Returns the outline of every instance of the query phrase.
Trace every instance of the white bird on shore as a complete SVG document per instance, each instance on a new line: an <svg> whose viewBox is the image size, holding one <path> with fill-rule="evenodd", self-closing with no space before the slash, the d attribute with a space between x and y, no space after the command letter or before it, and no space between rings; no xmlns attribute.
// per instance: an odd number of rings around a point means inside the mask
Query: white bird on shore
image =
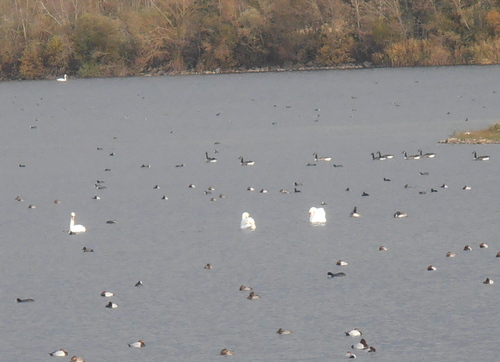
<svg viewBox="0 0 500 362"><path fill-rule="evenodd" d="M57 81L62 82L66 82L67 80L67 74L63 74L65 75L61 78L57 78Z"/></svg>
<svg viewBox="0 0 500 362"><path fill-rule="evenodd" d="M86 228L82 225L78 225L80 224L75 225L75 217L76 215L73 211L71 214L70 225L69 234L71 234L82 233L86 231Z"/></svg>
<svg viewBox="0 0 500 362"><path fill-rule="evenodd" d="M326 221L326 213L324 209L325 208L321 208L311 207L309 211L309 216L311 224L312 223L325 223Z"/></svg>
<svg viewBox="0 0 500 362"><path fill-rule="evenodd" d="M242 215L242 217L240 227L242 230L245 229L255 230L256 227L254 219L251 217L250 216L248 212L244 212Z"/></svg>

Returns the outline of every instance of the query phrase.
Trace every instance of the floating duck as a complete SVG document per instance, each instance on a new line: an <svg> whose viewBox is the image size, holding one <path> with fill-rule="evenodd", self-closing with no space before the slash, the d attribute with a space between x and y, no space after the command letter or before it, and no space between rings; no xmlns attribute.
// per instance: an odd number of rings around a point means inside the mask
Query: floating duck
<svg viewBox="0 0 500 362"><path fill-rule="evenodd" d="M331 278L338 277L342 277L346 276L346 274L342 272L337 273L333 273L329 272L326 274Z"/></svg>
<svg viewBox="0 0 500 362"><path fill-rule="evenodd" d="M50 356L61 357L67 356L68 354L68 352L63 349L62 349L49 353Z"/></svg>
<svg viewBox="0 0 500 362"><path fill-rule="evenodd" d="M351 346L351 348L356 349L364 350L368 348L368 346L365 340L366 339L361 339L360 342L357 343Z"/></svg>
<svg viewBox="0 0 500 362"><path fill-rule="evenodd" d="M18 298L15 300L19 303L35 302L34 301L34 299L30 298Z"/></svg>
<svg viewBox="0 0 500 362"><path fill-rule="evenodd" d="M129 343L128 346L131 347L138 348L142 348L146 346L144 342L145 341L139 340L137 342Z"/></svg>
<svg viewBox="0 0 500 362"><path fill-rule="evenodd" d="M357 328L355 328L347 332L345 332L346 336L357 337L362 335L362 332Z"/></svg>
<svg viewBox="0 0 500 362"><path fill-rule="evenodd" d="M395 219L396 218L404 218L408 217L407 213L399 211L398 211L393 215Z"/></svg>
<svg viewBox="0 0 500 362"><path fill-rule="evenodd" d="M220 355L229 356L235 355L234 354L234 352L230 350L226 349L222 349L220 353Z"/></svg>
<svg viewBox="0 0 500 362"><path fill-rule="evenodd" d="M252 300L260 299L260 296L256 294L252 291L253 292L250 292L247 298L247 299Z"/></svg>
<svg viewBox="0 0 500 362"><path fill-rule="evenodd" d="M117 308L118 308L118 305L117 304L110 301L105 307L108 308L112 309Z"/></svg>
<svg viewBox="0 0 500 362"><path fill-rule="evenodd" d="M350 351L349 350L346 354L346 357L349 358L357 358L355 354L354 354Z"/></svg>
<svg viewBox="0 0 500 362"><path fill-rule="evenodd" d="M275 333L279 334L286 335L292 334L292 331L285 329L279 328L277 332Z"/></svg>

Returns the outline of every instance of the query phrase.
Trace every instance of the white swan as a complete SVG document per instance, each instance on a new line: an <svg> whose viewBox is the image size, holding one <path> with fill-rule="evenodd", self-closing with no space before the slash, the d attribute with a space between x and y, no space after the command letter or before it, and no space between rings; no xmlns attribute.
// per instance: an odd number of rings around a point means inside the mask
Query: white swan
<svg viewBox="0 0 500 362"><path fill-rule="evenodd" d="M66 82L67 80L67 74L63 74L65 75L61 78L57 78L57 81L62 82Z"/></svg>
<svg viewBox="0 0 500 362"><path fill-rule="evenodd" d="M324 209L325 208L321 208L311 207L309 211L310 222L313 223L325 223L326 221L326 213Z"/></svg>
<svg viewBox="0 0 500 362"><path fill-rule="evenodd" d="M255 230L256 227L254 219L251 217L250 216L248 212L244 212L242 215L241 223L240 227L242 228L240 229L246 229Z"/></svg>
<svg viewBox="0 0 500 362"><path fill-rule="evenodd" d="M71 214L70 225L69 234L82 233L86 231L86 228L82 225L75 225L75 214L73 211Z"/></svg>

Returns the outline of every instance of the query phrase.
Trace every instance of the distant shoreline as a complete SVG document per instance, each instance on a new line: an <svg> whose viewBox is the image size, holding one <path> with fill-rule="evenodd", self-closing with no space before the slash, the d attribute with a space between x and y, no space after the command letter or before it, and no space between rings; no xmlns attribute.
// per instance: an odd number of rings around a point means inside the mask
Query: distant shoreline
<svg viewBox="0 0 500 362"><path fill-rule="evenodd" d="M395 69L418 68L447 67L476 67L495 66L498 64L460 64L444 65L412 66L407 67L399 66L383 66L375 65L369 62L365 62L361 64L348 63L334 66L292 66L288 67L270 66L259 67L247 69L243 68L227 69L217 68L213 70L203 71L190 70L176 71L168 71L160 69L155 69L145 72L134 74L130 74L122 76L113 76L107 77L103 76L93 77L79 77L69 74L67 78L78 79L122 78L139 77L173 76L190 75L208 75L231 74L265 73L288 72L321 71L336 70L371 69ZM17 81L50 80L56 80L57 76L35 79L5 78L1 78L0 82ZM445 139L438 143L447 143Z"/></svg>

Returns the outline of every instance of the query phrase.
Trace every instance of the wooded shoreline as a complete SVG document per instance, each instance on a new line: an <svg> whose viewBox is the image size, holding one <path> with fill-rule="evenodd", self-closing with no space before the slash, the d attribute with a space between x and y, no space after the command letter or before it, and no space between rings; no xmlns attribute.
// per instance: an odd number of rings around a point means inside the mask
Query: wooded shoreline
<svg viewBox="0 0 500 362"><path fill-rule="evenodd" d="M500 64L500 2L491 0L479 2L468 0L191 0L0 0L0 79L49 79L66 74L78 78L176 74L198 74L355 68L364 66L389 67Z"/></svg>

